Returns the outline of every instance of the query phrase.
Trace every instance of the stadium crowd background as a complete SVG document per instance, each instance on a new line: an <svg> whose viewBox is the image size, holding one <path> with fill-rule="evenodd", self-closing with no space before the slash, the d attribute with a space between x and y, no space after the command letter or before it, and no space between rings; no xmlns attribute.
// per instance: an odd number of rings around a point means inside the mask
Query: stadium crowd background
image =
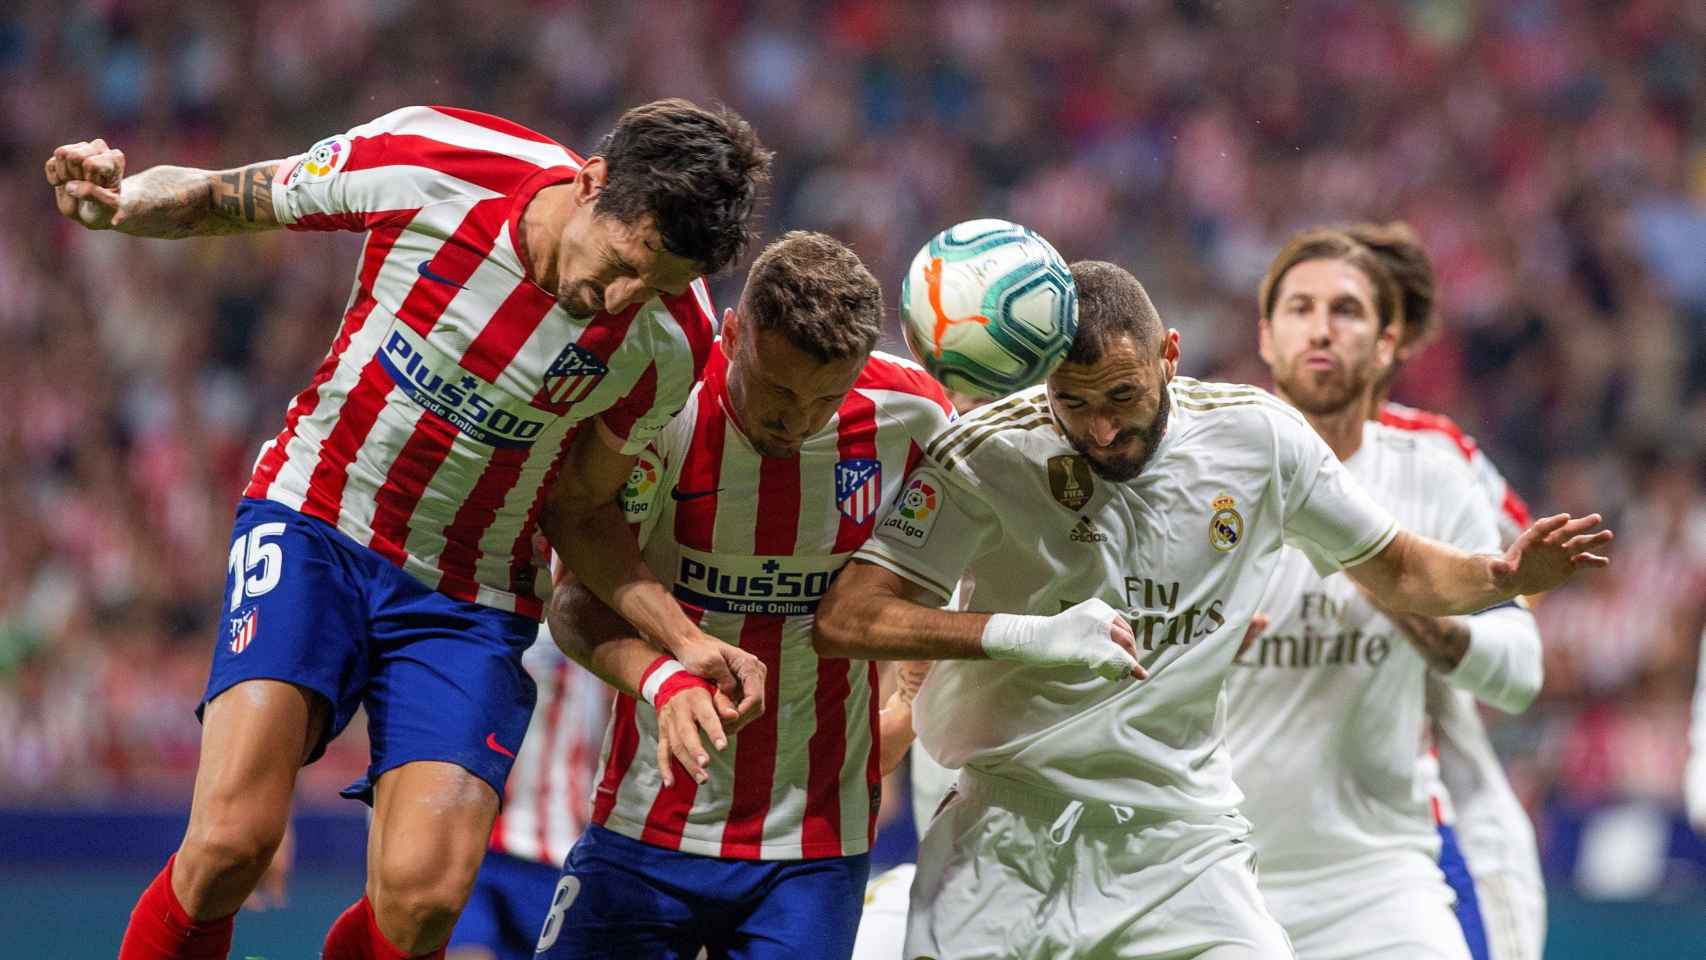
<svg viewBox="0 0 1706 960"><path fill-rule="evenodd" d="M1255 282L1286 233L1324 220L1405 218L1422 233L1439 267L1445 332L1403 372L1397 399L1450 414L1474 434L1537 511L1608 509L1619 538L1611 574L1584 577L1540 606L1548 675L1540 701L1523 717L1497 719L1492 732L1548 846L1549 820L1616 801L1679 810L1691 693L1706 607L1706 4L1684 0L1434 0L1283 3L1138 0L1055 5L967 0L430 3L305 0L292 4L19 1L0 10L0 478L0 807L184 803L191 783L199 731L192 716L216 633L231 510L256 450L324 352L350 285L357 235L148 242L87 233L56 217L40 166L55 144L101 135L126 152L132 171L166 161L211 168L288 155L402 104L443 102L503 113L584 151L622 108L661 95L725 101L747 115L778 158L763 234L810 226L849 240L894 295L911 252L936 229L973 216L1000 215L1038 228L1068 256L1112 259L1133 268L1184 341L1183 373L1264 383L1255 351ZM303 779L303 801L329 803L366 762L359 724ZM737 278L713 285L719 306L735 302Z"/></svg>

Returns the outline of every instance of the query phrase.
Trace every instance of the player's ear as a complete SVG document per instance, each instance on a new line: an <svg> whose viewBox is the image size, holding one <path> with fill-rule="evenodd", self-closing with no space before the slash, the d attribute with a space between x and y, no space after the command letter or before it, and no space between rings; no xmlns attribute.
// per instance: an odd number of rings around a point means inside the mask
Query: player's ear
<svg viewBox="0 0 1706 960"><path fill-rule="evenodd" d="M574 184L576 202L584 204L594 201L602 190L608 178L608 165L602 156L595 156L588 159L577 174Z"/></svg>
<svg viewBox="0 0 1706 960"><path fill-rule="evenodd" d="M1176 372L1180 356L1180 345L1181 339L1179 331L1174 328L1168 328L1162 344L1162 357L1166 378L1169 382Z"/></svg>
<svg viewBox="0 0 1706 960"><path fill-rule="evenodd" d="M720 331L725 356L732 356L736 349L740 334L740 326L737 312L732 308L725 308L722 319Z"/></svg>
<svg viewBox="0 0 1706 960"><path fill-rule="evenodd" d="M1394 322L1390 322L1381 330L1376 342L1376 354L1377 368L1382 371L1391 367L1397 358L1398 352L1399 329L1401 324Z"/></svg>
<svg viewBox="0 0 1706 960"><path fill-rule="evenodd" d="M1258 317L1258 347L1259 355L1271 369L1274 364L1274 357L1272 339L1271 325L1267 317Z"/></svg>

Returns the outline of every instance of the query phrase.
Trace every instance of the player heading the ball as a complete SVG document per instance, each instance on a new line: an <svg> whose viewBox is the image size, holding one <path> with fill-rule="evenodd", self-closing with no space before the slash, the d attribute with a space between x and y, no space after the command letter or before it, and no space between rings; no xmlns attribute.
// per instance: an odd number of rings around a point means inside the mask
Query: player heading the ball
<svg viewBox="0 0 1706 960"><path fill-rule="evenodd" d="M61 214L88 227L163 239L288 229L366 233L351 298L328 355L261 453L236 515L218 643L204 700L200 766L184 843L138 902L119 954L125 960L225 956L236 911L268 863L284 830L299 765L314 760L364 702L372 719L369 773L345 793L373 803L369 892L334 924L323 951L327 960L418 955L441 950L474 878L536 692L520 661L540 617L532 537L539 527L579 579L680 660L756 703L765 687L761 662L698 631L640 561L614 501L638 454L679 411L709 357L714 315L701 279L739 256L770 156L738 115L669 99L628 110L592 155L584 158L546 136L500 117L449 107L407 107L321 140L298 155L219 171L160 166L126 177L124 154L98 139L60 146L44 166Z"/></svg>

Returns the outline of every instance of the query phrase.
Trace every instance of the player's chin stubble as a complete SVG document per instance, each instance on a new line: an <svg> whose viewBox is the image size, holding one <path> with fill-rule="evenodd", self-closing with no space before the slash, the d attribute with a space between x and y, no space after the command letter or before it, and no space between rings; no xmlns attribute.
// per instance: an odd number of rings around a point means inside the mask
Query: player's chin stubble
<svg viewBox="0 0 1706 960"><path fill-rule="evenodd" d="M1369 378L1360 371L1347 370L1342 373L1338 371L1324 371L1291 376L1282 389L1294 405L1307 414L1321 416L1335 414L1362 397Z"/></svg>
<svg viewBox="0 0 1706 960"><path fill-rule="evenodd" d="M567 290L559 292L558 301L566 313L576 319L587 319L596 315L602 308L604 300L603 292L589 281L582 281Z"/></svg>
<svg viewBox="0 0 1706 960"><path fill-rule="evenodd" d="M1112 446L1123 446L1135 437L1141 439L1138 451L1134 456L1103 459L1095 455L1084 438L1069 437L1069 442L1084 457L1096 475L1111 482L1128 482L1141 474L1156 450L1167 428L1171 410L1170 393L1164 388L1161 394L1159 407L1156 416L1146 428L1130 428L1117 435Z"/></svg>

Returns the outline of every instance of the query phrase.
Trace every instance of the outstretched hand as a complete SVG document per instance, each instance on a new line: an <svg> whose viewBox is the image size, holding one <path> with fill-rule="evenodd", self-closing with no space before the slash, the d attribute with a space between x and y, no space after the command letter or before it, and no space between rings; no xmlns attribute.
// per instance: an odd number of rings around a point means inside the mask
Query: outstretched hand
<svg viewBox="0 0 1706 960"><path fill-rule="evenodd" d="M103 139L61 145L45 163L46 178L54 189L56 205L61 214L91 229L108 229L122 222L120 187L124 175L125 157L121 150L109 147Z"/></svg>
<svg viewBox="0 0 1706 960"><path fill-rule="evenodd" d="M1502 557L1491 561L1490 570L1497 585L1511 594L1529 595L1547 592L1563 584L1579 569L1608 567L1610 558L1591 551L1611 542L1615 535L1608 529L1598 529L1603 518L1598 513L1574 518L1567 514L1559 514L1538 520L1520 535Z"/></svg>

